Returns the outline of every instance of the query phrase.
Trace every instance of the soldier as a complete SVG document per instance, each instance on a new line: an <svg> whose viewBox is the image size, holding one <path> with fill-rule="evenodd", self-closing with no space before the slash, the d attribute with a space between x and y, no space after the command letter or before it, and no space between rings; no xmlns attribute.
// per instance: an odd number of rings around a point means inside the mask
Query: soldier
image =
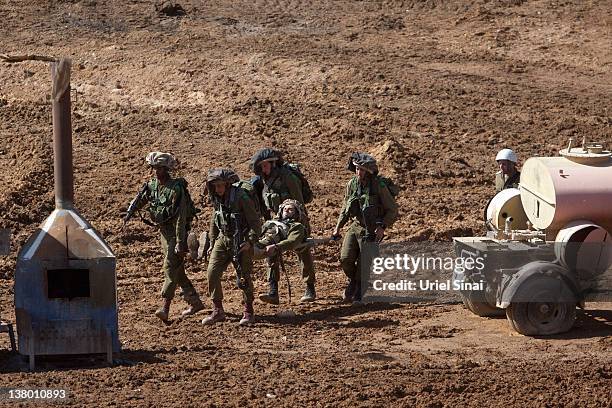
<svg viewBox="0 0 612 408"><path fill-rule="evenodd" d="M253 300L253 285L251 277L253 260L253 246L260 234L261 228L261 222L253 203L247 192L235 184L240 180L234 171L228 169L214 169L208 172L207 183L207 188L214 206L214 212L211 219L209 236L211 241L211 249L207 272L208 278L209 294L213 303L213 310L211 315L202 320L202 324L211 325L225 320L225 314L222 303L223 296L221 282L222 274L232 262L236 270L238 287L243 290L243 298L244 312L239 324L246 325L253 323L254 319Z"/></svg>
<svg viewBox="0 0 612 408"><path fill-rule="evenodd" d="M353 153L346 168L355 173L347 185L342 209L332 236L336 237L340 235L340 230L350 219L354 219L343 240L340 259L343 270L349 280L342 299L348 302L361 303L362 298L361 277L361 261L369 263L371 253L366 254L366 249L374 245L377 252L377 245L384 237L385 229L392 225L398 217L398 211L397 204L386 183L378 174L378 167L375 159L367 153Z"/></svg>
<svg viewBox="0 0 612 408"><path fill-rule="evenodd" d="M499 151L496 158L500 171L497 172L495 176L495 185L496 193L508 188L517 188L520 180L520 173L517 169L518 160L516 154L510 149L505 148Z"/></svg>
<svg viewBox="0 0 612 408"><path fill-rule="evenodd" d="M265 206L263 210L265 219L269 219L278 214L280 205L284 200L291 199L298 201L302 206L306 203L303 194L302 183L299 176L285 164L280 152L269 148L265 148L258 151L252 158L251 167L254 173L259 176L263 182L262 200ZM305 248L297 252L301 264L302 278L306 286L304 294L300 300L302 302L311 302L316 299L314 263L311 248ZM269 288L269 295L260 299L272 303L278 303L277 285L278 286L277 278L279 274L277 264L272 264L268 270ZM310 234L310 225L306 222L306 235ZM304 206L304 216L307 216Z"/></svg>
<svg viewBox="0 0 612 408"><path fill-rule="evenodd" d="M282 253L288 250L295 250L298 255L309 248L304 245L307 236L304 218L304 212L302 204L298 200L286 199L279 207L276 219L268 221L264 224L263 231L263 237L258 241L257 248L267 256L269 266L268 277L270 284L270 290L268 294L259 295L259 299L266 303L275 304L279 304L278 283L280 276L280 265Z"/></svg>
<svg viewBox="0 0 612 408"><path fill-rule="evenodd" d="M191 227L191 222L196 212L187 189L187 181L182 178L172 178L170 172L177 167L177 161L170 153L152 152L146 156L146 163L155 173L155 178L151 179L143 188L144 193L138 196L132 207L136 210L146 207L153 223L160 230L162 249L164 255L163 270L165 279L161 294L164 301L163 306L155 312L156 317L167 323L171 304L177 286L181 286L183 298L190 307L182 312L182 316L192 315L203 309L203 305L197 292L185 272L184 258L187 251L187 235Z"/></svg>

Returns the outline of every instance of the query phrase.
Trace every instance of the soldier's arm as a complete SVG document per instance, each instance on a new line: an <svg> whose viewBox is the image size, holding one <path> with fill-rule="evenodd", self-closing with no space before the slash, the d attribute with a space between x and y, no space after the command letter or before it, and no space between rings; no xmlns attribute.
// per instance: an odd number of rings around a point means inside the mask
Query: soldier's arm
<svg viewBox="0 0 612 408"><path fill-rule="evenodd" d="M216 211L214 208L210 219L209 234L209 235L211 242L211 246L217 238L219 234L219 230L216 224L215 225Z"/></svg>
<svg viewBox="0 0 612 408"><path fill-rule="evenodd" d="M286 239L277 244L277 246L281 251L285 251L294 249L303 243L306 237L305 227L299 223L294 223L289 230L288 234Z"/></svg>
<svg viewBox="0 0 612 408"><path fill-rule="evenodd" d="M182 188L179 187L174 189L175 193L175 200L174 204L177 211L177 217L175 226L176 228L176 233L177 243L181 245L186 244L187 236L186 226L187 222L187 204L185 195Z"/></svg>
<svg viewBox="0 0 612 408"><path fill-rule="evenodd" d="M284 182L289 192L291 198L298 201L303 204L304 200L302 192L302 188L300 179L290 170L287 170L287 173L284 178Z"/></svg>
<svg viewBox="0 0 612 408"><path fill-rule="evenodd" d="M343 201L343 205L339 216L337 221L336 228L338 230L346 224L349 219L349 200L352 194L351 190L351 186L352 178L348 183L346 189Z"/></svg>
<svg viewBox="0 0 612 408"><path fill-rule="evenodd" d="M144 184L139 191L138 195L133 199L133 208L134 212L138 211L144 208L149 202L150 193L153 187L152 185L152 181L150 181L145 184L146 186L146 191L144 194L140 194L144 188ZM130 207L132 204L130 202Z"/></svg>
<svg viewBox="0 0 612 408"><path fill-rule="evenodd" d="M249 197L244 193L241 198L240 203L240 209L249 227L248 236L244 238L252 244L256 243L258 239L261 234L261 220L255 209L255 205Z"/></svg>
<svg viewBox="0 0 612 408"><path fill-rule="evenodd" d="M380 198L382 206L384 211L383 222L385 227L389 227L395 222L398 217L398 207L396 202L394 198L391 194L388 188L381 182L381 187L379 193Z"/></svg>

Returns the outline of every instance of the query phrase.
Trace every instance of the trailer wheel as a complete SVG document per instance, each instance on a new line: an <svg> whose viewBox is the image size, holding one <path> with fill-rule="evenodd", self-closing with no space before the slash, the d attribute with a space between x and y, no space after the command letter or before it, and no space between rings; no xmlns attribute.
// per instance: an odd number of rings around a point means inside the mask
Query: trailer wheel
<svg viewBox="0 0 612 408"><path fill-rule="evenodd" d="M559 297L560 290L567 290L566 285L558 279L546 276L538 276L524 282L518 289L514 297L521 302L512 302L506 310L506 316L513 329L524 335L551 335L566 332L573 326L576 316L576 302L555 302Z"/></svg>
<svg viewBox="0 0 612 408"><path fill-rule="evenodd" d="M504 310L496 307L487 302L483 292L479 291L461 291L460 295L464 304L468 310L477 315L483 317L488 317L501 316L504 314Z"/></svg>

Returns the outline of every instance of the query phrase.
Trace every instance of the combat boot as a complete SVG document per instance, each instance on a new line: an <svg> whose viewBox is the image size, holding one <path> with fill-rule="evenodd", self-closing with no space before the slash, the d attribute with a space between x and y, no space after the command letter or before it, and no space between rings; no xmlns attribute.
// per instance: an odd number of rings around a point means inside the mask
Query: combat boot
<svg viewBox="0 0 612 408"><path fill-rule="evenodd" d="M299 301L304 302L313 302L316 298L316 293L314 283L308 283L304 294Z"/></svg>
<svg viewBox="0 0 612 408"><path fill-rule="evenodd" d="M221 300L213 300L213 309L211 314L207 317L203 319L201 323L204 325L212 325L221 322L225 321L226 317Z"/></svg>
<svg viewBox="0 0 612 408"><path fill-rule="evenodd" d="M352 304L355 305L363 305L362 294L361 287L361 283L360 281L355 283L355 288L352 300Z"/></svg>
<svg viewBox="0 0 612 408"><path fill-rule="evenodd" d="M353 299L355 292L356 285L356 281L352 279L349 279L349 281L344 291L343 296L343 302L347 303L351 303Z"/></svg>
<svg viewBox="0 0 612 408"><path fill-rule="evenodd" d="M187 316L192 315L204 309L204 306L198 294L194 288L187 288L189 289L183 290L182 294L183 300L190 306L185 310L180 314L184 317Z"/></svg>
<svg viewBox="0 0 612 408"><path fill-rule="evenodd" d="M157 317L165 323L169 322L168 321L170 309L171 301L171 299L165 299L164 301L164 305L158 309L155 313L156 318Z"/></svg>
<svg viewBox="0 0 612 408"><path fill-rule="evenodd" d="M183 317L187 316L192 315L204 309L204 306L199 296L196 300L189 302L189 306L187 309L183 310L181 314Z"/></svg>
<svg viewBox="0 0 612 408"><path fill-rule="evenodd" d="M278 281L274 280L270 280L269 283L269 293L267 294L263 294L259 295L259 299L264 302L267 303L277 305L279 304L278 285Z"/></svg>
<svg viewBox="0 0 612 408"><path fill-rule="evenodd" d="M243 315L239 323L240 326L245 326L254 323L254 314L253 305L254 304L250 303L244 305L244 310Z"/></svg>

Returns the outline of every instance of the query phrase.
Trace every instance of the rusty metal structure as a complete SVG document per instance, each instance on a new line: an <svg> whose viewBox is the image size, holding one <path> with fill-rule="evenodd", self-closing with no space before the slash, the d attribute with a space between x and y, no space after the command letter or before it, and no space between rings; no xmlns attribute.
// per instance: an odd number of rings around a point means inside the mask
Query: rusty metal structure
<svg viewBox="0 0 612 408"><path fill-rule="evenodd" d="M18 254L15 276L15 310L20 354L29 356L30 368L34 369L36 355L59 355L105 353L108 360L112 363L112 354L119 351L116 279L116 259L111 249L90 223L83 218L74 206L70 88L70 60L62 59L51 64L54 165L55 197L55 209L28 240Z"/></svg>

